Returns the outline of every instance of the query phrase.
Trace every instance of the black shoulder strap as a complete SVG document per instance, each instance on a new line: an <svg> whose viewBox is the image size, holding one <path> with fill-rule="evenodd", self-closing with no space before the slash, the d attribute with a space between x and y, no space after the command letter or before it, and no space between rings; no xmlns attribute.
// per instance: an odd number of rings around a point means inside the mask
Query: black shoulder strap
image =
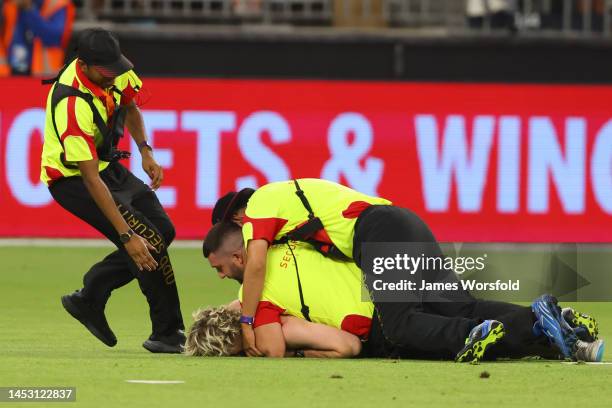
<svg viewBox="0 0 612 408"><path fill-rule="evenodd" d="M304 317L307 321L311 321L309 313L309 307L305 304L304 299L298 267L297 261L290 243L288 241L287 244L293 258L296 272L298 288L301 306L301 312Z"/></svg>
<svg viewBox="0 0 612 408"><path fill-rule="evenodd" d="M111 91L120 95L121 96L123 96L123 92L114 85L112 85L111 90Z"/></svg>
<svg viewBox="0 0 612 408"><path fill-rule="evenodd" d="M284 243L289 240L300 241L306 241L313 235L318 231L324 228L322 223L318 217L313 217L315 218L311 218L302 225L289 232L284 236L280 239L273 243Z"/></svg>
<svg viewBox="0 0 612 408"><path fill-rule="evenodd" d="M302 241L313 235L318 231L324 229L324 227L320 219L316 217L309 202L306 197L297 180L298 179L293 179L296 190L295 193L299 198L308 213L308 221L301 226L288 233L286 237L290 240L297 240Z"/></svg>
<svg viewBox="0 0 612 408"><path fill-rule="evenodd" d="M304 192L301 188L297 180L298 179L293 179L296 189L296 195L297 195L308 212L309 213L308 218L311 219L315 218L314 213L310 205L310 204L305 196Z"/></svg>

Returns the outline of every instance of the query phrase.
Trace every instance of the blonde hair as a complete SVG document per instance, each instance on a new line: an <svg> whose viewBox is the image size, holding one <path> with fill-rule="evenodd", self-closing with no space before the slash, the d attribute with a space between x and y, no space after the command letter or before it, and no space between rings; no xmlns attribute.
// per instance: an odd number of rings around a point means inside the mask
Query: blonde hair
<svg viewBox="0 0 612 408"><path fill-rule="evenodd" d="M190 356L227 356L232 355L232 349L241 335L240 322L239 324L240 311L230 309L226 306L220 306L218 307L210 307L203 309L199 309L192 314L194 322L189 331L185 345L184 354Z"/></svg>

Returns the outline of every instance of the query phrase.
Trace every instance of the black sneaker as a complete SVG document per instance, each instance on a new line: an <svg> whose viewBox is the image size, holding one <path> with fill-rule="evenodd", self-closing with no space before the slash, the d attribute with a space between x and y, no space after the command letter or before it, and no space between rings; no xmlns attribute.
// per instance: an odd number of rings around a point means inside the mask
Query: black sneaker
<svg viewBox="0 0 612 408"><path fill-rule="evenodd" d="M61 301L63 306L69 314L85 326L92 334L106 345L112 347L116 345L117 341L116 337L110 328L107 321L103 310L96 309L83 299L79 290L69 295L62 296Z"/></svg>
<svg viewBox="0 0 612 408"><path fill-rule="evenodd" d="M168 336L151 335L143 344L144 348L153 353L161 353L178 354L183 352L186 338L183 330L179 330L175 333Z"/></svg>
<svg viewBox="0 0 612 408"><path fill-rule="evenodd" d="M573 308L568 307L562 309L562 316L574 331L581 341L582 340L588 342L595 342L598 338L598 324L596 320L589 315L575 311Z"/></svg>
<svg viewBox="0 0 612 408"><path fill-rule="evenodd" d="M456 354L455 362L477 362L482 360L486 351L504 337L505 333L503 324L501 322L494 320L485 320L484 322L473 328L466 339L464 348Z"/></svg>

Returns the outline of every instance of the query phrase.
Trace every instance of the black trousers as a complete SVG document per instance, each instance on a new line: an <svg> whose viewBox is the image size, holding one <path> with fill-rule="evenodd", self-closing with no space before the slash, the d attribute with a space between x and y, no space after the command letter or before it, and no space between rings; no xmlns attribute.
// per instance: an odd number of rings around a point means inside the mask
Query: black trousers
<svg viewBox="0 0 612 408"><path fill-rule="evenodd" d="M126 251L115 229L99 208L89 193L81 177L72 177L61 179L51 185L50 191L55 201L65 209L99 231L117 246L116 250L91 267L83 279L82 297L94 307L103 310L113 290L121 287L136 279L149 304L153 336L162 336L169 335L184 328L175 278L167 249L175 236L174 227L153 191L118 162L113 162L100 175L110 191L120 212L130 227L138 234L149 241L159 252L151 251L159 266L155 271L139 271L136 265Z"/></svg>
<svg viewBox="0 0 612 408"><path fill-rule="evenodd" d="M392 302L379 302L374 299L375 310L370 336L364 348L365 354L371 357L454 358L457 352L462 348L471 329L484 320L491 319L499 320L504 324L506 331L505 338L494 348L492 355L513 357L536 354L541 355L552 350L541 339L534 336L532 330L535 318L530 308L502 302L475 299L466 291L459 289L446 301ZM374 242L399 242L432 243L425 246L421 245L413 256L418 257L425 251L425 256L442 256L442 252L434 236L428 227L417 215L406 209L392 206L371 206L360 215L355 226L353 257L357 265L361 268L362 252L362 244ZM428 281L453 282L459 280L452 271L443 270L435 272L427 277Z"/></svg>

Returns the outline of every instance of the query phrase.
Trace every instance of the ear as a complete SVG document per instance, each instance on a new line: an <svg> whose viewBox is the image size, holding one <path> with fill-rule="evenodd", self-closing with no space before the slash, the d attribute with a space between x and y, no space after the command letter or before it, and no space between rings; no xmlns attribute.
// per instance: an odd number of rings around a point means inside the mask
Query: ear
<svg viewBox="0 0 612 408"><path fill-rule="evenodd" d="M236 264L241 266L245 264L244 251L241 249L236 251L232 254L232 259Z"/></svg>

